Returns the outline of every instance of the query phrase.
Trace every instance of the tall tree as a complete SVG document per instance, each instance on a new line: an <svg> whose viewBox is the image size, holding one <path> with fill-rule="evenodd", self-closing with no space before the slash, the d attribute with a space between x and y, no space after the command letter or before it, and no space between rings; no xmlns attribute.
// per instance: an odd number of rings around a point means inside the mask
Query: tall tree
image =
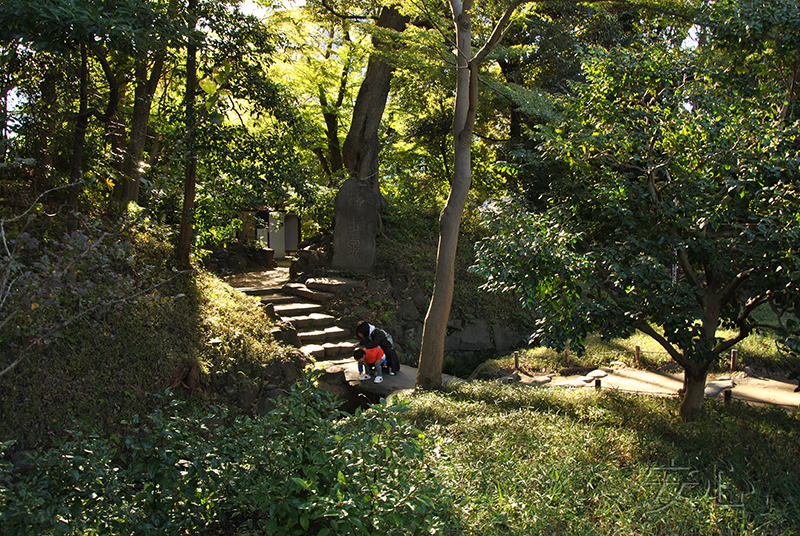
<svg viewBox="0 0 800 536"><path fill-rule="evenodd" d="M197 58L198 44L195 32L198 18L197 13L197 0L189 0L188 7L188 15L190 19L190 30L187 45L186 74L185 103L185 138L186 152L184 194L179 238L176 253L178 264L182 267L186 268L190 267L190 256L193 226L192 222L196 192L197 172L197 157L194 146L196 123L196 115L195 102L197 82Z"/></svg>
<svg viewBox="0 0 800 536"><path fill-rule="evenodd" d="M338 186L345 170L342 154L343 133L348 125L348 117L352 115L354 95L361 80L368 53L368 36L361 30L363 26L347 18L320 13L311 4L291 10L282 10L272 13L267 23L285 38L285 50L283 55L271 64L270 73L273 79L291 87L299 102L299 112L312 127L305 144L315 157L320 169L318 182L328 186Z"/></svg>
<svg viewBox="0 0 800 536"><path fill-rule="evenodd" d="M375 192L379 192L378 161L380 146L378 133L389 93L394 68L383 56L390 52L392 41L378 35L372 39L376 52L370 58L365 76L358 92L348 133L343 146L343 162L350 176L368 180ZM401 32L405 29L408 19L395 5L382 8L376 23L378 28Z"/></svg>
<svg viewBox="0 0 800 536"><path fill-rule="evenodd" d="M473 132L478 108L479 84L479 70L483 62L499 43L518 8L530 2L526 0L513 0L504 8L479 51L472 57L471 42L473 35L472 28L473 0L450 0L450 5L455 32L455 46L457 69L453 131L454 141L454 169L450 195L440 217L440 237L437 255L437 264L433 296L425 321L419 367L416 384L422 388L434 388L440 386L446 328L452 301L454 282L454 267L460 223L472 180L472 166L471 157ZM589 1L577 3L594 3Z"/></svg>
<svg viewBox="0 0 800 536"><path fill-rule="evenodd" d="M471 159L474 128L478 106L479 84L479 71L482 63L499 42L514 12L526 0L515 0L506 9L481 49L473 57L472 50L472 22L473 0L450 0L452 19L455 28L456 78L456 90L453 126L454 166L450 193L439 220L440 235L437 253L436 271L432 299L425 319L419 365L416 381L417 388L429 389L441 386L446 330L453 298L455 263L460 225L472 179Z"/></svg>

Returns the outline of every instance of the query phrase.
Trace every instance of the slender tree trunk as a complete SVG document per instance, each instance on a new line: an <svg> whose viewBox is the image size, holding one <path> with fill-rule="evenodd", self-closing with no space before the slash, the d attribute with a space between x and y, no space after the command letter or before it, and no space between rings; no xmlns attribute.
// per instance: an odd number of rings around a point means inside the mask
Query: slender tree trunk
<svg viewBox="0 0 800 536"><path fill-rule="evenodd" d="M7 151L8 134L7 130L8 126L8 97L11 90L11 86L4 86L0 91L0 100L1 104L0 111L0 162L5 162Z"/></svg>
<svg viewBox="0 0 800 536"><path fill-rule="evenodd" d="M120 105L117 111L109 120L107 127L107 135L110 141L111 151L113 162L113 167L117 172L121 173L123 169L124 158L124 154L126 143L126 121L123 109L127 104L127 78L120 83ZM115 196L120 183L118 181L114 189Z"/></svg>
<svg viewBox="0 0 800 536"><path fill-rule="evenodd" d="M36 152L39 156L39 164L35 170L36 188L40 191L44 191L53 186L50 179L53 166L53 140L56 134L58 105L56 88L57 76L55 67L49 65L40 84L40 89L42 97L42 111L44 118L38 140L36 140L37 147Z"/></svg>
<svg viewBox="0 0 800 536"><path fill-rule="evenodd" d="M88 57L86 46L81 45L81 56L79 96L79 108L74 135L72 162L70 178L70 187L68 197L68 205L70 213L68 220L68 229L73 232L77 227L77 221L74 216L78 209L78 199L82 188L80 182L82 178L82 160L89 117L88 104Z"/></svg>
<svg viewBox="0 0 800 536"><path fill-rule="evenodd" d="M138 198L142 171L142 163L153 98L163 71L164 54L159 52L154 61L153 66L148 77L146 60L141 59L137 61L135 68L136 81L135 96L128 147L126 152L123 173L127 179L123 198L123 202L136 202Z"/></svg>
<svg viewBox="0 0 800 536"><path fill-rule="evenodd" d="M442 382L442 369L446 329L453 298L455 262L460 224L471 183L471 154L472 138L478 104L478 76L480 64L499 42L517 7L529 0L512 0L483 46L473 57L471 47L471 12L474 0L449 0L456 31L456 49L457 59L456 94L453 126L454 148L454 169L450 195L440 218L440 235L433 295L425 321L416 386L423 389L439 388Z"/></svg>
<svg viewBox="0 0 800 536"><path fill-rule="evenodd" d="M323 117L326 125L327 159L323 164L327 177L345 168L342 158L342 151L339 139L339 129L337 107L329 105L324 88L319 88L319 98L323 111ZM346 75L343 73L343 78L346 79Z"/></svg>
<svg viewBox="0 0 800 536"><path fill-rule="evenodd" d="M476 116L478 83L478 63L471 64L468 60L471 56L471 23L469 10L471 2L462 7L453 1L453 13L457 34L457 79L453 129L454 141L454 171L450 194L440 218L440 231L433 296L425 319L420 359L416 382L417 388L430 389L440 387L442 382L442 370L446 329L453 298L455 262L460 224L471 183L471 156L472 134Z"/></svg>
<svg viewBox="0 0 800 536"><path fill-rule="evenodd" d="M191 267L190 258L193 213L196 190L196 179L197 161L194 152L194 132L196 120L195 101L197 66L196 56L197 52L197 44L191 37L187 49L186 113L186 128L187 160L185 176L184 199L178 245L176 253L178 263L181 268L187 269ZM196 25L196 13L197 0L190 0L188 5L189 15L194 21L191 27L193 31Z"/></svg>

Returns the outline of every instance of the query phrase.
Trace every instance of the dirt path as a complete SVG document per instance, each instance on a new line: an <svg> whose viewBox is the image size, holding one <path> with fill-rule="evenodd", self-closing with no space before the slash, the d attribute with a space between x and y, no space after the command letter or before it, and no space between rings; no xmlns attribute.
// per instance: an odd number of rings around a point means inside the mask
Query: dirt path
<svg viewBox="0 0 800 536"><path fill-rule="evenodd" d="M235 288L241 289L252 288L266 288L284 285L289 281L289 266L288 262L279 261L277 267L271 270L256 272L248 272L226 276L222 278L228 284Z"/></svg>
<svg viewBox="0 0 800 536"><path fill-rule="evenodd" d="M729 376L718 375L707 382L706 391L706 398L723 398L725 390L730 390L733 400L759 405L774 405L796 413L800 402L800 392L794 392L797 383L786 380L749 376L742 372L737 372ZM648 371L624 367L606 369L607 375L599 378L601 389L614 389L624 392L662 396L677 396L677 391L683 387L683 374ZM556 376L551 378L551 384L558 386L584 388L594 386L594 380L581 376ZM541 383L543 379L521 375L522 383Z"/></svg>

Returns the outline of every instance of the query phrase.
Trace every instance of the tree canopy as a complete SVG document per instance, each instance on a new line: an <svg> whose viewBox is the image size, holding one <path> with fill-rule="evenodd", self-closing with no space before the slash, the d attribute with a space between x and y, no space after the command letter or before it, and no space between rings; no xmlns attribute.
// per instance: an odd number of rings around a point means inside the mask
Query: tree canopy
<svg viewBox="0 0 800 536"><path fill-rule="evenodd" d="M608 337L626 335L636 328L656 339L686 372L683 417L692 418L701 407L707 371L725 351L757 329L777 330L789 347L796 345L799 266L796 249L800 239L798 193L797 124L788 120L781 89L754 91L751 76L730 76L738 56L716 54L713 49L680 46L680 35L623 49L594 49L583 68L587 78L559 101L560 120L540 131L544 155L568 165L569 172L553 181L539 210L518 202L500 202L486 206L493 235L478 247L476 270L487 276L487 288L517 292L525 305L534 309L538 325L531 342L562 349L569 347L580 351L589 333L599 332ZM734 330L729 338L719 335L722 327Z"/></svg>

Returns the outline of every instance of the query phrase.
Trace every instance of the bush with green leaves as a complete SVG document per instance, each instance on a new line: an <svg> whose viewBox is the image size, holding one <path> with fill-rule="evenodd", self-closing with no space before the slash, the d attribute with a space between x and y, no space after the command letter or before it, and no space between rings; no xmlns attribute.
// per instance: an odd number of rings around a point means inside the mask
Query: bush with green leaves
<svg viewBox="0 0 800 536"><path fill-rule="evenodd" d="M168 409L131 422L128 437L106 440L78 431L59 448L29 455L28 469L13 472L10 463L0 467L0 532L7 534L213 534L237 530L239 534L416 534L443 529L449 524L450 504L422 459L430 440L400 418L407 405L383 403L351 416L337 411L335 399L315 387L312 374L277 401L277 409L262 418L238 418L229 423L224 408L208 413L182 411L182 405L174 400Z"/></svg>

